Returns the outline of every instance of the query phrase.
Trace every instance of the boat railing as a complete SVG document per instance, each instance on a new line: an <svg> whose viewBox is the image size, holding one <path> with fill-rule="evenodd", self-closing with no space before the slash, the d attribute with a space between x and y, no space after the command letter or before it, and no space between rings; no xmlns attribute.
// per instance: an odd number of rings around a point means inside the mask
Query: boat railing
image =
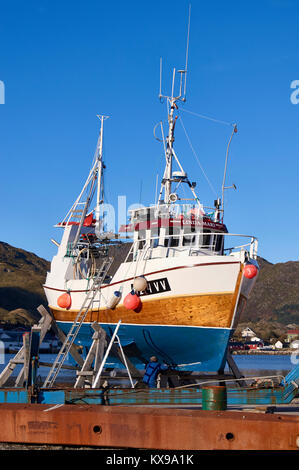
<svg viewBox="0 0 299 470"><path fill-rule="evenodd" d="M175 257L183 254L191 256L204 255L208 256L215 255L229 255L235 252L246 252L251 259L257 259L258 241L256 237L249 235L236 234L213 232L209 233L209 243L203 243L205 234L197 232L192 232L181 235L177 234L167 235L163 238L158 235L144 238L133 241L131 248L127 256L127 261L133 261L145 259L150 259L164 257ZM224 243L219 244L218 236L227 238L232 237L239 239L249 239L244 243L238 244L229 248L224 248ZM189 238L194 241L189 245L183 245L183 237L186 241ZM217 244L221 247L218 251Z"/></svg>
<svg viewBox="0 0 299 470"><path fill-rule="evenodd" d="M131 241L131 246L125 261L138 261L151 259L176 257L185 255L190 256L202 256L229 255L235 252L240 252L242 257L246 255L253 260L257 258L258 241L256 237L248 235L214 232L210 232L207 239L205 234L201 232L191 232L189 233L165 235L164 237L157 235L136 240ZM90 247L88 243L80 243L80 246L75 246L69 242L65 256L74 258L74 262L78 261L78 257L89 258L88 254ZM92 253L92 259L96 251L101 258L107 256L108 246L102 244L97 247L95 243ZM228 248L224 248L224 242L230 238L231 239L247 239L245 243L236 244ZM225 237L224 241L219 244L219 237ZM85 250L82 250L84 244Z"/></svg>

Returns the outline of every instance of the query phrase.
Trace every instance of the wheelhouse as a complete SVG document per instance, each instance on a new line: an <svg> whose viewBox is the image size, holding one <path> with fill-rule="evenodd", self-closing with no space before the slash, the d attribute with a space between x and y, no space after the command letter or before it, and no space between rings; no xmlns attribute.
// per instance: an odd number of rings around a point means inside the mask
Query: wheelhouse
<svg viewBox="0 0 299 470"><path fill-rule="evenodd" d="M137 259L141 253L143 258L155 258L179 256L188 254L197 255L222 255L224 248L224 235L227 231L226 226L219 222L215 222L209 217L199 213L195 214L190 211L185 214L177 214L167 208L163 211L160 206L158 212L157 207L148 207L146 208L136 209L130 212L130 223L120 228L121 232L132 233L134 242L133 259Z"/></svg>

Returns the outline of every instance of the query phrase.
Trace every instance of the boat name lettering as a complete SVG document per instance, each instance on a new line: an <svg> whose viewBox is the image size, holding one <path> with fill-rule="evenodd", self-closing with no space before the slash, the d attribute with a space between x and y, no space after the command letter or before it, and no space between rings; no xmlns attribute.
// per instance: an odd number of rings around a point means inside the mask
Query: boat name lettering
<svg viewBox="0 0 299 470"><path fill-rule="evenodd" d="M171 291L171 289L167 278L162 278L154 280L148 281L147 282L147 288L144 292L140 292L140 296L157 294L159 293ZM133 288L133 283L131 286L132 290Z"/></svg>

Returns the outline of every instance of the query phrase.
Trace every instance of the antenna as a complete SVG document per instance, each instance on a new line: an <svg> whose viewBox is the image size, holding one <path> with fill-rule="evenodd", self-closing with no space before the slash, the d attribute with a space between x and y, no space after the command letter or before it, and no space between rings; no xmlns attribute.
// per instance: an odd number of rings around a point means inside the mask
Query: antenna
<svg viewBox="0 0 299 470"><path fill-rule="evenodd" d="M158 181L159 175L157 172L156 178L156 182L155 197L155 208L157 205L157 195Z"/></svg>
<svg viewBox="0 0 299 470"><path fill-rule="evenodd" d="M160 86L159 97L161 100L162 96L162 56L160 59Z"/></svg>
<svg viewBox="0 0 299 470"><path fill-rule="evenodd" d="M185 71L185 75L184 92L184 101L186 100L185 95L186 97L186 86L187 74L188 60L189 46L190 28L191 10L191 4L189 4L189 9L188 26L187 39L186 54Z"/></svg>
<svg viewBox="0 0 299 470"><path fill-rule="evenodd" d="M143 181L141 178L140 185L140 189L139 200L139 204L141 204L142 195L142 191Z"/></svg>
<svg viewBox="0 0 299 470"><path fill-rule="evenodd" d="M180 70L173 68L171 90L171 95L162 95L162 58L160 58L160 83L159 98L161 102L166 99L168 119L168 134L165 140L164 138L163 127L161 122L161 129L165 155L166 161L166 166L161 184L161 188L158 200L158 204L160 203L162 194L164 189L164 203L168 205L174 202L172 192L172 183L176 181L173 179L172 168L173 159L174 157L182 172L184 172L180 164L173 148L175 126L178 115L174 116L178 107L177 102L179 101L186 102L186 79L188 63L190 29L191 9L191 5L189 5L186 52L185 63L185 68ZM194 187L185 177L184 182L188 183L196 201L200 202L194 191ZM179 90L178 95L175 94L176 74L179 74ZM157 126L157 124L154 129L154 135L156 139L155 131Z"/></svg>
<svg viewBox="0 0 299 470"><path fill-rule="evenodd" d="M173 101L174 96L174 92L175 76L176 70L174 67L173 71L173 75L172 86L171 98Z"/></svg>
<svg viewBox="0 0 299 470"><path fill-rule="evenodd" d="M161 102L163 97L164 98L170 99L175 101L180 100L184 102L186 101L186 94L187 74L188 64L189 46L190 32L191 10L191 4L189 4L188 25L187 30L186 53L185 64L185 68L180 70L173 69L172 88L171 97L162 95L162 57L160 57L160 77L159 98ZM176 71L180 76L180 82L179 95L174 98L174 93L175 79ZM186 77L183 79L183 75Z"/></svg>
<svg viewBox="0 0 299 470"><path fill-rule="evenodd" d="M233 130L229 140L226 153L225 164L223 180L222 187L222 220L223 222L224 212L224 192L227 188L228 189L232 188L236 190L236 188L235 184L229 187L225 186L226 178L227 166L229 151L230 145L234 134L237 133L237 125L235 124L233 124Z"/></svg>

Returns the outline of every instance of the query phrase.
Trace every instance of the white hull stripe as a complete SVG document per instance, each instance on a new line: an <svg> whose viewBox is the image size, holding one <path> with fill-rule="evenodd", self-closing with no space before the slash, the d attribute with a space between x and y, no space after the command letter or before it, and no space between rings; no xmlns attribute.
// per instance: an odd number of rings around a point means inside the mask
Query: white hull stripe
<svg viewBox="0 0 299 470"><path fill-rule="evenodd" d="M185 328L196 328L213 329L226 330L230 331L232 328L225 327L203 326L178 325L153 324L149 324L149 323L145 324L125 323L121 323L121 326L128 326L132 327L136 326L143 327L149 327L156 326L160 327ZM113 325L117 326L117 323L109 322L111 323L103 322L97 322L101 325L109 325L107 326ZM72 321L56 320L57 323L72 324L74 323ZM81 325L91 325L95 322L85 322Z"/></svg>
<svg viewBox="0 0 299 470"><path fill-rule="evenodd" d="M185 266L179 266L165 269L147 273L146 273L142 275L147 276L166 272L175 270L182 269L197 267L202 267L220 265L236 264L240 264L239 260L230 262L222 262L206 263L202 263ZM134 276L130 278L111 283L106 285L102 285L101 288L102 289L113 286L114 285L121 284L130 281L134 280ZM43 287L46 289L53 290L61 292L68 292L70 291L66 289L60 289L44 285ZM85 292L89 289L84 289L82 290L71 290L70 292Z"/></svg>

